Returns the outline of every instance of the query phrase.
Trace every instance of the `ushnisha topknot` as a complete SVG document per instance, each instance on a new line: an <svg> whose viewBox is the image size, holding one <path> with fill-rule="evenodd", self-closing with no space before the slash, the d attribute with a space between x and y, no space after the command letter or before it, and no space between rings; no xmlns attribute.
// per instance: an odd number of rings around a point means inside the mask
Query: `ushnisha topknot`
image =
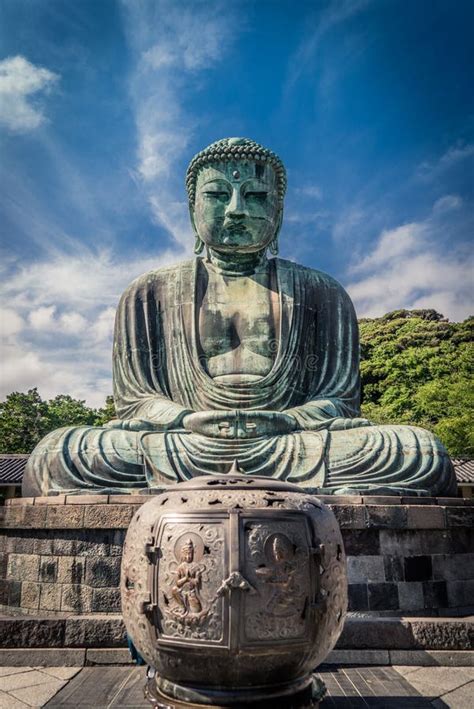
<svg viewBox="0 0 474 709"><path fill-rule="evenodd" d="M283 202L287 184L286 171L281 159L273 152L251 139L233 137L219 140L213 143L195 155L189 165L186 175L186 186L190 205L193 206L195 201L197 177L201 168L216 162L244 159L248 159L260 163L269 163L275 171L277 180L278 201Z"/></svg>

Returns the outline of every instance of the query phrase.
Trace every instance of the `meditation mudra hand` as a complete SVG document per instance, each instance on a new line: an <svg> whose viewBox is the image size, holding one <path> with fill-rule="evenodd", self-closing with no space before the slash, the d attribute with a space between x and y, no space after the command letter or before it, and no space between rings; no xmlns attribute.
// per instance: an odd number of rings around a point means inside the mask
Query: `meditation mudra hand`
<svg viewBox="0 0 474 709"><path fill-rule="evenodd" d="M144 274L132 283L121 298L116 317L113 358L114 396L118 417L103 427L69 427L53 431L40 442L30 457L24 477L23 494L132 492L148 486L158 487L199 475L228 473L236 461L245 473L284 479L325 493L369 491L373 493L451 495L456 491L453 467L440 441L428 431L410 426L377 426L359 416L360 393L358 327L352 303L341 285L327 274L277 258L278 236L282 221L286 176L283 164L274 153L249 139L231 138L215 142L192 159L186 177L191 220L195 235L195 259Z"/></svg>
<svg viewBox="0 0 474 709"><path fill-rule="evenodd" d="M278 435L289 433L297 429L297 422L295 418L287 414L274 411L245 411L235 410L226 412L220 411L198 412L185 416L183 421L184 428L188 431L213 438L236 439L258 438L263 436Z"/></svg>

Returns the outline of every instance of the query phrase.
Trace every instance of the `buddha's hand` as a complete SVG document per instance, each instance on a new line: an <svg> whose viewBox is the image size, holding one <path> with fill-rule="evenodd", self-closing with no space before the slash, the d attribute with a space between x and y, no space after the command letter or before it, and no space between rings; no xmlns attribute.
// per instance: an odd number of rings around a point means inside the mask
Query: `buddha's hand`
<svg viewBox="0 0 474 709"><path fill-rule="evenodd" d="M296 430L297 423L294 417L283 412L273 411L256 411L238 410L222 411L198 412L185 416L183 420L183 426L188 431L212 438L239 439L245 439L286 434Z"/></svg>
<svg viewBox="0 0 474 709"><path fill-rule="evenodd" d="M114 419L105 424L105 428L133 431L155 431L162 430L162 425L146 420L135 418L124 420L118 419Z"/></svg>
<svg viewBox="0 0 474 709"><path fill-rule="evenodd" d="M328 428L329 431L346 430L356 428L364 427L374 425L368 419L356 417L357 418L335 418L330 424Z"/></svg>

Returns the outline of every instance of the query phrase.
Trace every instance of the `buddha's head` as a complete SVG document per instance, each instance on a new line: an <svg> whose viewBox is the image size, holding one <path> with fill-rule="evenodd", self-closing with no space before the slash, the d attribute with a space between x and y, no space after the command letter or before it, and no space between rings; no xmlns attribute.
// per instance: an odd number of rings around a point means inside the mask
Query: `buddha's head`
<svg viewBox="0 0 474 709"><path fill-rule="evenodd" d="M191 218L196 237L195 253L200 253L204 245L222 253L244 253L260 252L269 247L274 255L278 250L277 239L283 216L283 201L286 188L286 173L283 164L277 155L255 142L245 138L228 138L213 143L195 156L189 166L186 179Z"/></svg>

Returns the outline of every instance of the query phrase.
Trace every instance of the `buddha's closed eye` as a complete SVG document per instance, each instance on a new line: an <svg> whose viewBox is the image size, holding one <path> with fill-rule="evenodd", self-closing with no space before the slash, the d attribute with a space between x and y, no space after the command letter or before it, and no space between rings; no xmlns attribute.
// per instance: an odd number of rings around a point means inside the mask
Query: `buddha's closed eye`
<svg viewBox="0 0 474 709"><path fill-rule="evenodd" d="M258 201L263 201L265 200L267 196L267 192L263 191L253 191L251 192L247 192L245 196L246 199L252 199Z"/></svg>
<svg viewBox="0 0 474 709"><path fill-rule="evenodd" d="M229 199L229 195L227 192L223 191L206 191L208 192L204 192L205 197L212 199L216 199L220 201L226 201Z"/></svg>

